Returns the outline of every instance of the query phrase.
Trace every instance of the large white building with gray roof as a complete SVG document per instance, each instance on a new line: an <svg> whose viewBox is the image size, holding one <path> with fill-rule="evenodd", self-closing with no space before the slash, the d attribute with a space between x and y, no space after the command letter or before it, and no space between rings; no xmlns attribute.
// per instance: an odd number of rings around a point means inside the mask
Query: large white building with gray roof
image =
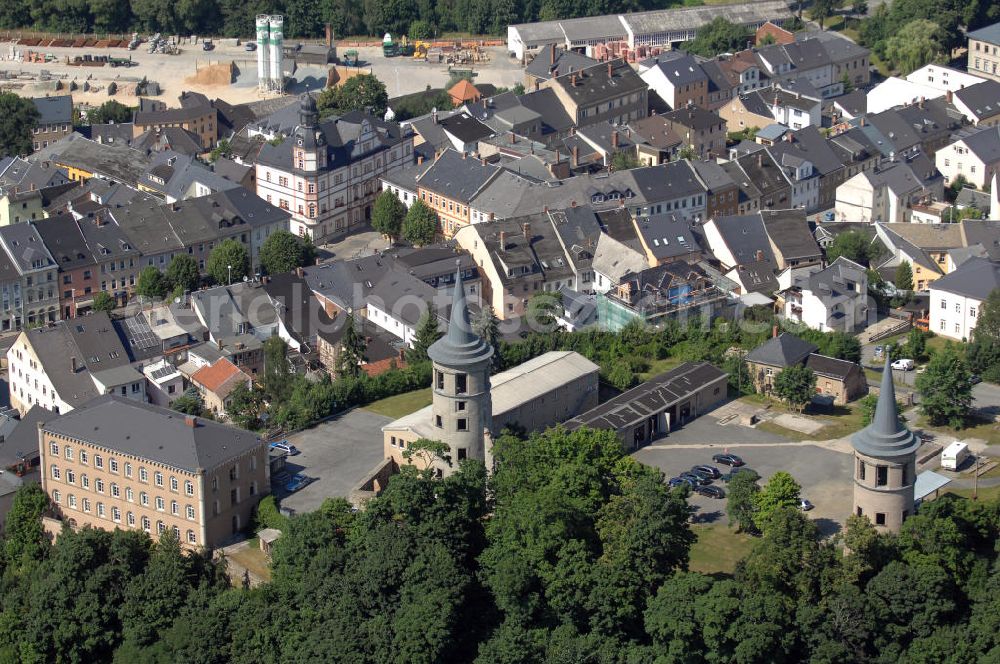
<svg viewBox="0 0 1000 664"><path fill-rule="evenodd" d="M631 49L640 46L665 46L677 44L694 38L700 28L720 16L734 23L743 25L753 31L768 21L779 23L793 16L788 4L783 0L765 0L761 2L699 7L688 7L613 15L554 20L508 26L507 45L510 52L520 60L526 55L552 43L576 50L612 41L625 41Z"/></svg>

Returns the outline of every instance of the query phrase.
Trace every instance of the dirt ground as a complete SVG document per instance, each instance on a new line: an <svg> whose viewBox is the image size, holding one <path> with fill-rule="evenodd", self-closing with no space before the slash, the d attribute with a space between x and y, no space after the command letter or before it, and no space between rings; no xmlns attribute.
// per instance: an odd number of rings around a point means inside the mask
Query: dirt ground
<svg viewBox="0 0 1000 664"><path fill-rule="evenodd" d="M210 53L202 50L200 43L180 45L179 55L148 54L144 42L137 50L57 47L33 48L0 41L0 70L17 77L16 81L0 80L0 87L9 88L24 96L33 97L65 93L71 80L81 88L86 80L102 89L96 92L73 91L74 103L98 105L108 99L107 84L114 80L122 88L145 77L160 84L160 98L172 105L182 91L195 91L233 103L243 103L263 98L258 91L256 54L247 51L233 40L221 40ZM390 97L424 90L428 86L443 87L450 77L447 64L430 63L407 57L385 58L379 48L357 48L363 70L372 72L385 83ZM472 65L477 81L509 87L523 80L523 71L517 61L509 58L504 47L491 47L486 49L490 61ZM67 65L67 59L90 54L132 59L137 65L130 67L86 67ZM289 91L294 93L305 87L313 89L325 82L325 67L302 67L296 74L297 81L290 82ZM207 66L230 64L235 68L235 81L224 83L225 76L198 74ZM23 62L23 55L29 49L53 55L55 60L45 63ZM52 84L36 81L43 69L63 82L62 90L55 91ZM136 105L135 95L118 94L114 98L128 105Z"/></svg>

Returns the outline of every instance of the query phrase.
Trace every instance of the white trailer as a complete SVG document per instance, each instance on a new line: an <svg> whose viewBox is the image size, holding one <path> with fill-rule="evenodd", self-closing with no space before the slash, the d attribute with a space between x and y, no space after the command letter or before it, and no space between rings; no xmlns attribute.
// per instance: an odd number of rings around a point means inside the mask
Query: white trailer
<svg viewBox="0 0 1000 664"><path fill-rule="evenodd" d="M954 471L958 470L970 455L967 443L958 441L952 443L941 452L941 465L942 469Z"/></svg>

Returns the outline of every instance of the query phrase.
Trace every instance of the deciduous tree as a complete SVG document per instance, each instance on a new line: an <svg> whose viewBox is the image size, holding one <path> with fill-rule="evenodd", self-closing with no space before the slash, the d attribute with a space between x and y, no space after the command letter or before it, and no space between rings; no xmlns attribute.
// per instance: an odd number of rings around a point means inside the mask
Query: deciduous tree
<svg viewBox="0 0 1000 664"><path fill-rule="evenodd" d="M934 353L926 367L925 372L916 376L916 387L921 396L920 403L921 412L928 417L932 425L940 426L945 425L955 428L963 427L969 415L972 404L972 390L971 373L964 358L955 345L949 344Z"/></svg>
<svg viewBox="0 0 1000 664"><path fill-rule="evenodd" d="M300 238L287 231L282 230L271 234L261 246L259 254L260 263L265 272L272 275L286 273L309 264L314 260L315 252L311 242L306 239Z"/></svg>
<svg viewBox="0 0 1000 664"><path fill-rule="evenodd" d="M248 253L245 246L237 240L227 238L212 250L206 263L206 272L216 283L226 285L240 281L245 277L250 276L250 262Z"/></svg>
<svg viewBox="0 0 1000 664"><path fill-rule="evenodd" d="M424 246L433 242L438 228L438 214L421 200L416 200L407 212L402 229L403 238L408 242L416 246Z"/></svg>
<svg viewBox="0 0 1000 664"><path fill-rule="evenodd" d="M0 95L0 155L10 156L27 155L31 153L33 149L32 133L39 116L37 109L31 100L20 96L12 92L2 91Z"/></svg>
<svg viewBox="0 0 1000 664"><path fill-rule="evenodd" d="M799 504L801 487L790 474L784 471L777 471L753 498L754 518L757 528L766 533L771 516L778 510L785 508L797 508Z"/></svg>
<svg viewBox="0 0 1000 664"><path fill-rule="evenodd" d="M92 306L93 311L98 312L110 312L116 308L116 300L111 295L104 291L101 291L94 295Z"/></svg>
<svg viewBox="0 0 1000 664"><path fill-rule="evenodd" d="M168 266L166 273L166 277L170 287L174 289L191 292L197 290L200 284L200 273L198 262L191 256L185 253L181 253L174 256Z"/></svg>
<svg viewBox="0 0 1000 664"><path fill-rule="evenodd" d="M738 531L751 533L757 532L756 523L754 519L754 506L755 496L761 491L758 482L760 477L755 471L747 469L739 472L730 480L728 487L727 514L732 524L736 525Z"/></svg>
<svg viewBox="0 0 1000 664"><path fill-rule="evenodd" d="M141 296L152 299L161 299L167 292L168 288L168 284L162 272L154 266L147 266L140 272L136 288L136 293Z"/></svg>
<svg viewBox="0 0 1000 664"><path fill-rule="evenodd" d="M407 211L405 206L393 192L386 190L377 197L372 212L372 228L385 236L392 242L399 238L402 232L403 224Z"/></svg>
<svg viewBox="0 0 1000 664"><path fill-rule="evenodd" d="M354 317L348 313L344 321L345 330L342 338L340 352L338 356L336 369L338 376L357 377L362 371L361 366L366 360L365 356L366 346L364 337L358 333Z"/></svg>
<svg viewBox="0 0 1000 664"><path fill-rule="evenodd" d="M815 393L816 377L812 370L802 365L793 365L784 368L776 377L774 381L774 394L801 412L810 401Z"/></svg>

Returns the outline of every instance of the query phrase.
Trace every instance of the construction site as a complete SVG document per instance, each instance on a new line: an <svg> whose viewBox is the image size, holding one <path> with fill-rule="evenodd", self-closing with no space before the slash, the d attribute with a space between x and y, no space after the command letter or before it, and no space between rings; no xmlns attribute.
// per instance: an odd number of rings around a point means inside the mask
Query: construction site
<svg viewBox="0 0 1000 664"><path fill-rule="evenodd" d="M294 94L338 84L357 73L372 73L384 82L391 97L445 86L454 73L473 71L479 80L509 87L523 80L519 63L511 60L500 42L468 41L420 41L394 40L333 42L332 36L308 43L286 43L281 37L279 17L259 16L257 35L244 40L160 35L75 36L43 35L20 32L0 32L0 88L30 97L72 93L76 106L97 106L112 97L127 105L135 105L137 96L176 98L184 90L197 92L232 103L243 103L282 94ZM266 54L267 66L261 66L261 56Z"/></svg>

